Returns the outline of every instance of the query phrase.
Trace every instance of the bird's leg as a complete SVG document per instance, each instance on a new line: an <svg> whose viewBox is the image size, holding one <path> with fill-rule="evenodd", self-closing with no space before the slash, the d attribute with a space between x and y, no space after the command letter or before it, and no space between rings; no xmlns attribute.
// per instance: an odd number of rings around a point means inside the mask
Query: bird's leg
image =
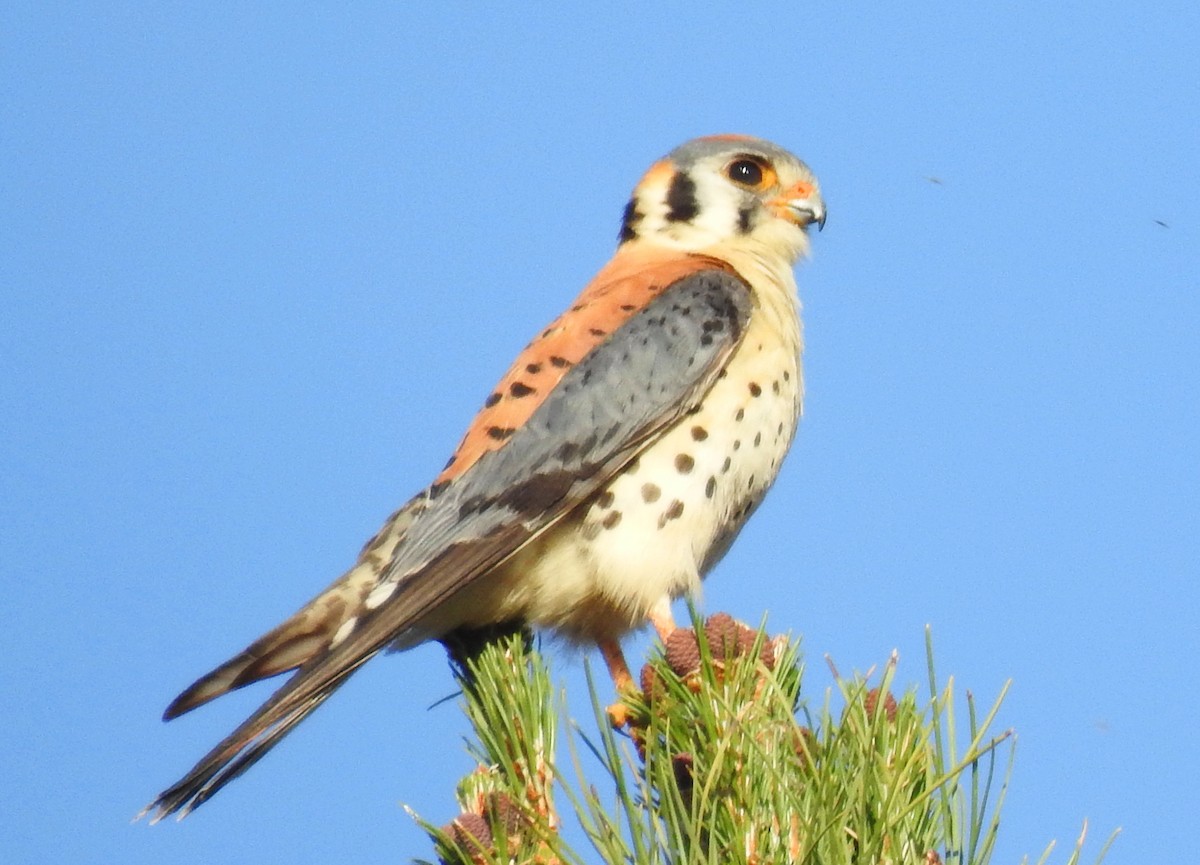
<svg viewBox="0 0 1200 865"><path fill-rule="evenodd" d="M619 696L636 692L636 686L618 641L614 639L598 640L598 645ZM616 729L622 729L628 722L629 714L623 702L619 700L606 709L611 725Z"/></svg>
<svg viewBox="0 0 1200 865"><path fill-rule="evenodd" d="M655 629L661 641L665 644L669 635L677 629L670 606L670 598L665 595L654 604L649 612L648 617Z"/></svg>
<svg viewBox="0 0 1200 865"><path fill-rule="evenodd" d="M614 639L598 640L598 645L610 675L619 694L628 694L634 692L637 688L618 641ZM664 595L652 606L647 617L655 629L660 639L664 644L670 634L677 629L670 607L670 598ZM623 703L619 702L608 707L607 712L614 727L620 729L628 724L628 712Z"/></svg>
<svg viewBox="0 0 1200 865"><path fill-rule="evenodd" d="M618 692L627 692L635 689L633 677L625 660L622 650L618 641L613 639L598 640L598 645L610 675Z"/></svg>

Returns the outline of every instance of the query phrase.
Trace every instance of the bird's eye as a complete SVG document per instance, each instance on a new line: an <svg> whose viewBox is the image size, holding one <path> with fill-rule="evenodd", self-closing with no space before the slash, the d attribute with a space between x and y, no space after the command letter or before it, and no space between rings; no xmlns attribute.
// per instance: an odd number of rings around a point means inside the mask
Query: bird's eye
<svg viewBox="0 0 1200 865"><path fill-rule="evenodd" d="M739 158L731 163L726 170L729 179L742 186L756 189L763 187L765 176L764 166L760 162L747 158Z"/></svg>

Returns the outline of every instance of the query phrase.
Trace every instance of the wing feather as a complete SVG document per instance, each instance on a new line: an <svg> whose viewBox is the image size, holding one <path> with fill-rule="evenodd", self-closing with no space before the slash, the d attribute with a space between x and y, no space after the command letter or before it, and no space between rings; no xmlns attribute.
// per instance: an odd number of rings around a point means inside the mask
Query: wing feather
<svg viewBox="0 0 1200 865"><path fill-rule="evenodd" d="M156 820L177 811L183 816L253 764L362 665L392 642L420 632L422 622L449 599L507 559L595 493L644 448L698 405L740 342L753 305L747 284L727 270L708 267L684 275L656 294L564 372L524 422L498 447L473 454L473 462L449 482L439 481L422 493L419 507L405 506L413 516L359 617L329 649L309 659L260 708L152 804Z"/></svg>

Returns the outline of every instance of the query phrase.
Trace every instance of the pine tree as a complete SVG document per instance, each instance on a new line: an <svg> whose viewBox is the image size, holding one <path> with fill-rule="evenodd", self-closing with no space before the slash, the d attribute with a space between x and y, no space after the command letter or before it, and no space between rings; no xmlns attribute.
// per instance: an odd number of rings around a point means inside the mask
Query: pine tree
<svg viewBox="0 0 1200 865"><path fill-rule="evenodd" d="M981 718L971 694L965 695L966 729L961 745L953 680L939 687L927 633L928 697L920 700L914 687L895 693L896 658L888 660L874 684L871 676L836 677L836 690L814 707L802 694L803 670L796 641L748 628L722 613L674 633L641 670L641 687L605 709L596 694L605 689L588 679L598 734L589 735L576 728L567 736L568 773L558 749L565 703L527 632L459 644L451 651L465 709L477 737L468 745L479 766L458 784L459 816L442 828L423 822L439 861L451 865L739 865L888 863L926 865L986 865L992 858L1014 754L1012 731L990 732L1004 692ZM580 853L563 838L564 821L576 821L593 848ZM1081 832L1066 865L1080 863L1084 838ZM601 767L602 782L589 778L584 764ZM1099 862L1114 839L1114 831L1096 857ZM1053 843L1036 862L1048 863Z"/></svg>

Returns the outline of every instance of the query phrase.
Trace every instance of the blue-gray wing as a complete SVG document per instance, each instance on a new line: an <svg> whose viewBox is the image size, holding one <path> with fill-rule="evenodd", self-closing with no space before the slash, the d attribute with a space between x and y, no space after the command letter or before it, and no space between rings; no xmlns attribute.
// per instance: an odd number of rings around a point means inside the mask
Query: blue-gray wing
<svg viewBox="0 0 1200 865"><path fill-rule="evenodd" d="M403 638L443 602L496 567L603 487L646 446L697 407L740 343L751 313L752 301L747 284L729 272L714 268L695 272L672 283L567 371L524 424L512 431L502 446L483 455L452 482L430 487L403 509L408 524L357 616L343 625L332 646L306 661L254 714L151 805L158 818L177 811L186 814L259 759L280 738L330 695L352 672L392 642Z"/></svg>

